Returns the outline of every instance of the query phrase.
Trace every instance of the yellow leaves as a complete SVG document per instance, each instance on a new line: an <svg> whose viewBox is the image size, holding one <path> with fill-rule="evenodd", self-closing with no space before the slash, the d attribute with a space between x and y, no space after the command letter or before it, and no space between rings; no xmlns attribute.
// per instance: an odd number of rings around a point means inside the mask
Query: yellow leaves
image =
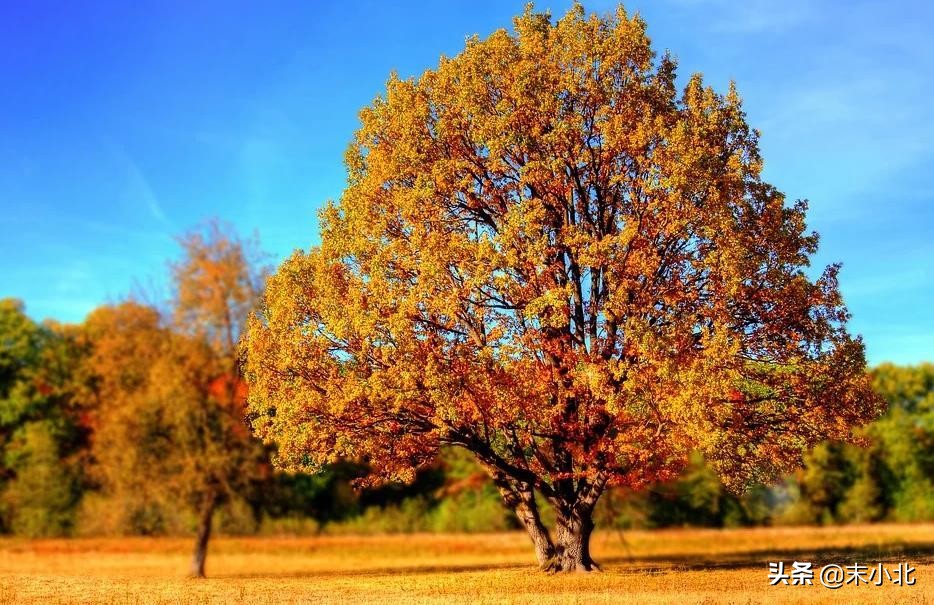
<svg viewBox="0 0 934 605"><path fill-rule="evenodd" d="M174 314L177 325L207 339L218 354L232 360L236 357L236 348L243 322L256 303L268 270L262 265L263 255L254 239L240 239L228 225L215 220L178 238L183 250L183 258L171 266L175 296Z"/></svg>
<svg viewBox="0 0 934 605"><path fill-rule="evenodd" d="M389 78L386 93L361 112L361 125L347 154L348 186L338 202L322 210L322 246L290 258L268 284L264 318L251 323L247 349L254 411L278 410L265 432L293 458L365 455L383 477L407 476L443 439L473 438L500 452L514 439L509 457L548 475L539 456L553 456L540 435L555 435L578 468L602 458L616 481L638 482L676 470L692 447L724 452L722 467L738 474L752 472L767 452L792 453L802 434L837 431L842 421L866 417L870 406L854 404L862 351L840 328L846 319L832 275L814 285L800 271L817 240L804 234L804 207L785 208L782 195L761 181L757 134L747 126L736 87L720 96L695 74L678 97L674 62L667 56L656 62L642 21L619 8L614 18L589 15L578 5L557 22L530 9L515 21L515 33L499 30L415 79ZM794 402L807 421L795 420L772 401ZM815 395L832 376L839 386L826 402ZM769 363L767 372L748 360Z"/></svg>
<svg viewBox="0 0 934 605"><path fill-rule="evenodd" d="M559 328L567 327L569 320L569 310L568 300L571 295L570 286L548 288L541 296L530 299L526 305L523 312L526 319L538 322L542 327Z"/></svg>

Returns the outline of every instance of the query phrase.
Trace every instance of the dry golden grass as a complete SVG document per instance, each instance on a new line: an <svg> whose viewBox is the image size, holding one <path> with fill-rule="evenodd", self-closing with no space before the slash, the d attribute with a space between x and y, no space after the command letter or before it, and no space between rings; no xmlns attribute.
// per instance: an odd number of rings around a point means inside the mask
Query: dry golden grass
<svg viewBox="0 0 934 605"><path fill-rule="evenodd" d="M0 540L0 603L278 603L282 602L339 603L615 603L934 603L934 524L918 525L887 525L829 528L779 528L775 529L635 531L623 535L607 532L595 536L592 550L606 570L600 574L544 575L529 564L530 550L523 534L417 536L216 539L212 544L208 562L209 580L184 579L190 541L179 539ZM813 561L817 570L820 564L911 562L916 568L916 586L851 586L833 591L820 586L768 586L767 561Z"/></svg>

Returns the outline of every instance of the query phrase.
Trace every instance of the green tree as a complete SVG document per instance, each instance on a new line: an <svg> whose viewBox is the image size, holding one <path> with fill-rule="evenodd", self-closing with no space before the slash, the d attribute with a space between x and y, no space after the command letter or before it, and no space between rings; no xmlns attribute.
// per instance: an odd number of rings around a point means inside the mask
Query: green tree
<svg viewBox="0 0 934 605"><path fill-rule="evenodd" d="M68 535L74 528L75 512L81 491L80 483L81 469L70 459L64 446L69 440L70 427L63 426L60 417L43 420L34 420L25 423L15 431L6 449L3 463L13 475L2 494L2 502L9 529L16 534L35 537Z"/></svg>
<svg viewBox="0 0 934 605"><path fill-rule="evenodd" d="M0 300L0 493L4 529L27 535L42 536L68 534L72 529L83 480L82 461L88 429L82 409L77 405L75 369L82 352L71 330L54 323L37 324L28 317L20 300Z"/></svg>
<svg viewBox="0 0 934 605"><path fill-rule="evenodd" d="M805 457L804 467L795 475L796 498L784 514L787 521L795 523L812 523L827 524L836 522L841 515L839 509L856 478L856 470L851 462L852 451L840 442L828 442L817 445Z"/></svg>
<svg viewBox="0 0 934 605"><path fill-rule="evenodd" d="M934 363L925 363L914 366L900 367L884 363L873 371L875 388L888 402L889 412L867 429L867 434L880 451L884 467L876 472L882 482L881 489L891 500L890 516L897 520L934 520L934 398Z"/></svg>
<svg viewBox="0 0 934 605"><path fill-rule="evenodd" d="M835 442L824 443L814 448L805 459L805 468L792 479L791 486L794 498L778 516L785 521L800 523L831 523L875 521L886 518L909 521L934 519L934 486L931 479L934 474L934 364L924 363L916 366L901 367L885 363L872 370L873 388L888 404L887 413L860 431L860 446Z"/></svg>

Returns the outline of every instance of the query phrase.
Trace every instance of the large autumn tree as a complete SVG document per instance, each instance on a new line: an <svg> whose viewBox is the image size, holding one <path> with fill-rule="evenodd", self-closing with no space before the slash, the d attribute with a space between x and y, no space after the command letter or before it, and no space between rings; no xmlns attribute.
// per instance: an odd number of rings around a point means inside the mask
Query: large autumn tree
<svg viewBox="0 0 934 605"><path fill-rule="evenodd" d="M484 466L532 538L540 565L555 570L592 570L589 546L594 505L608 485L640 486L676 475L698 449L731 487L769 479L800 464L803 450L826 438L849 440L852 427L878 414L880 406L864 373L863 343L848 334L835 265L811 278L806 270L819 238L805 229L805 202L787 203L781 192L762 180L758 133L749 127L735 89L719 95L694 74L679 93L674 59L653 54L643 21L620 8L609 17L589 16L577 5L558 22L529 10L508 30L469 40L464 51L413 79L390 78L386 92L361 112L361 125L347 153L348 185L340 200L323 210L321 246L288 258L268 284L263 312L252 320L245 345L254 429L277 446L280 465L309 470L343 457L367 461L374 480L408 480L447 443L466 448ZM541 523L536 494L551 503L558 519L552 534Z"/></svg>

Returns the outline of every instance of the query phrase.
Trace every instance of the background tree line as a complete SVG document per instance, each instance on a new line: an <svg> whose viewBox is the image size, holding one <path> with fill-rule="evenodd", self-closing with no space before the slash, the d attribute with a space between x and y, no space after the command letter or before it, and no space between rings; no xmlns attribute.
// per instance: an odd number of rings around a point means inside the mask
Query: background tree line
<svg viewBox="0 0 934 605"><path fill-rule="evenodd" d="M272 471L269 449L252 437L244 420L245 390L238 365L237 343L242 325L259 297L267 271L256 241L238 237L230 228L215 222L180 237L181 259L169 267L173 294L165 305L132 300L101 306L77 326L30 319L21 300L0 300L0 532L25 536L196 534L192 574L202 573L206 546L212 525L225 533L336 531L494 531L514 528L517 524L482 469L461 451L444 449L436 463L410 484L355 490L353 481L367 473L358 461L344 461L315 476ZM679 478L637 493L615 488L599 505L596 515L604 525L622 528L685 525L723 526L792 523L822 524L855 522L928 520L934 518L934 363L906 367L884 364L872 370L875 388L888 401L888 412L863 430L863 446L825 442L809 453L806 468L775 486L759 486L742 495L731 494L699 455Z"/></svg>

